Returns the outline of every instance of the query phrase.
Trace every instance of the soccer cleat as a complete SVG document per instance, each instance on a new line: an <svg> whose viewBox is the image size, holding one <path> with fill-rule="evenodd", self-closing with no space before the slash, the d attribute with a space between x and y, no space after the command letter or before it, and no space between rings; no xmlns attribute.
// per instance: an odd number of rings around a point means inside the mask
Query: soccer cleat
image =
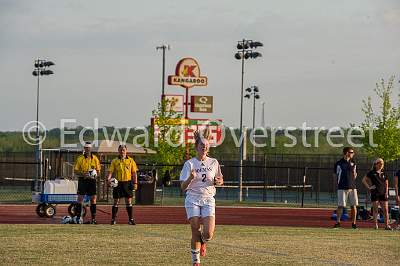
<svg viewBox="0 0 400 266"><path fill-rule="evenodd" d="M96 219L92 219L91 222L91 224L97 224L97 223Z"/></svg>
<svg viewBox="0 0 400 266"><path fill-rule="evenodd" d="M357 225L358 224L352 223L352 227L353 229L357 229L358 228Z"/></svg>
<svg viewBox="0 0 400 266"><path fill-rule="evenodd" d="M400 230L400 224L396 226L398 227L395 228L395 230Z"/></svg>
<svg viewBox="0 0 400 266"><path fill-rule="evenodd" d="M205 255L206 257L206 243L202 241L201 241L200 256L204 257Z"/></svg>
<svg viewBox="0 0 400 266"><path fill-rule="evenodd" d="M337 229L341 228L341 224L340 223L336 223L333 228L336 229Z"/></svg>
<svg viewBox="0 0 400 266"><path fill-rule="evenodd" d="M76 224L83 224L83 219L82 218L78 218L76 215L73 219L73 222Z"/></svg>
<svg viewBox="0 0 400 266"><path fill-rule="evenodd" d="M135 221L132 219L131 218L128 222L128 225L136 225Z"/></svg>
<svg viewBox="0 0 400 266"><path fill-rule="evenodd" d="M375 224L375 228L376 230L379 229L379 228L378 224Z"/></svg>
<svg viewBox="0 0 400 266"><path fill-rule="evenodd" d="M388 226L385 226L384 230L391 230L389 231L393 230L390 225L386 225Z"/></svg>
<svg viewBox="0 0 400 266"><path fill-rule="evenodd" d="M116 224L116 221L115 220L111 220L111 223L109 224L114 225Z"/></svg>

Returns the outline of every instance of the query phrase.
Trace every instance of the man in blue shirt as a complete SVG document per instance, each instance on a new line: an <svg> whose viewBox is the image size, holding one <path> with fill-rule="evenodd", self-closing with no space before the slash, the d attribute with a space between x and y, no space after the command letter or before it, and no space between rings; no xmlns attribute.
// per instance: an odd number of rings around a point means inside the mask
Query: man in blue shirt
<svg viewBox="0 0 400 266"><path fill-rule="evenodd" d="M337 181L337 192L338 200L337 217L337 221L333 228L340 228L341 226L340 222L341 216L343 212L343 208L346 207L348 201L351 207L352 225L352 229L357 229L356 220L357 209L358 203L358 197L355 182L357 175L356 165L353 159L354 155L354 150L350 147L345 147L343 150L343 158L335 163L333 176Z"/></svg>

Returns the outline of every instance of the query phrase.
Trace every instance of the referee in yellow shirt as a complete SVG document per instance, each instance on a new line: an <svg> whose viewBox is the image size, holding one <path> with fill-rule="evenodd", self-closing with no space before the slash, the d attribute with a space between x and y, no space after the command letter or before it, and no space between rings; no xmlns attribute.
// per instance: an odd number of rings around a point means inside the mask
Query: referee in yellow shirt
<svg viewBox="0 0 400 266"><path fill-rule="evenodd" d="M128 215L129 219L128 224L135 225L133 217L133 210L132 203L133 191L137 189L137 172L138 168L135 162L131 157L127 156L127 149L126 145L120 145L118 149L119 154L118 158L113 159L110 166L108 174L108 181L110 185L112 176L118 181L118 186L113 189L113 195L114 203L112 207L112 216L111 225L116 224L116 217L118 210L118 204L120 198L125 198L126 208Z"/></svg>
<svg viewBox="0 0 400 266"><path fill-rule="evenodd" d="M97 192L96 185L96 179L100 172L100 164L99 160L96 156L91 153L92 146L90 142L86 142L84 146L84 150L83 154L78 157L75 163L74 169L74 173L78 176L78 192L77 190L78 198L78 205L76 209L77 217L77 221L82 224L81 217L82 203L85 195L91 196L90 197L91 202L90 209L92 217L91 224L97 224L96 219L96 196ZM98 173L92 174L94 169Z"/></svg>

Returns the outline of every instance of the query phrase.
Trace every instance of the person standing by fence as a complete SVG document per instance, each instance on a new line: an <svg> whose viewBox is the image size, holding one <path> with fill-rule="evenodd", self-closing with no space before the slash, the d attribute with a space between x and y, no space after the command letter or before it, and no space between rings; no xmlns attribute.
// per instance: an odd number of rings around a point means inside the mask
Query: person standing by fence
<svg viewBox="0 0 400 266"><path fill-rule="evenodd" d="M77 207L75 211L78 224L79 223L83 223L81 216L82 206L83 199L85 195L89 196L91 202L90 209L92 217L91 224L97 224L96 219L96 195L97 193L96 180L100 173L100 162L96 155L91 153L92 144L89 142L85 142L83 154L78 157L75 163L74 168L74 172L78 177L78 188L77 192L78 196L78 202Z"/></svg>
<svg viewBox="0 0 400 266"><path fill-rule="evenodd" d="M119 155L118 158L113 159L110 166L107 178L109 185L111 182L111 178L114 177L118 181L118 185L113 188L113 198L114 200L112 208L112 212L111 225L116 225L116 218L118 210L119 198L125 198L126 209L128 216L128 225L136 225L133 216L133 212L132 199L134 191L137 190L137 173L138 169L136 164L132 157L127 156L127 149L126 145L119 145L118 151Z"/></svg>
<svg viewBox="0 0 400 266"><path fill-rule="evenodd" d="M371 196L371 200L373 207L373 215L375 223L375 229L379 228L377 219L378 213L378 205L380 204L383 210L384 219L385 225L385 230L392 230L389 224L388 219L388 180L383 170L384 166L384 161L380 157L374 161L372 169L364 177L362 181L366 188L370 190Z"/></svg>
<svg viewBox="0 0 400 266"><path fill-rule="evenodd" d="M357 214L358 198L357 191L355 183L357 176L357 171L356 164L353 158L355 154L353 149L350 147L345 147L343 150L343 158L336 162L334 166L334 171L333 175L335 180L337 180L337 186L338 206L336 214L337 214L337 220L334 228L341 228L341 216L343 212L343 208L346 207L348 201L351 207L352 227L353 229L357 229L356 218Z"/></svg>
<svg viewBox="0 0 400 266"><path fill-rule="evenodd" d="M400 170L398 170L394 178L395 193L396 199L396 206L399 206L400 204L400 193L399 195L400 189ZM400 230L400 216L398 213L397 216L397 230Z"/></svg>

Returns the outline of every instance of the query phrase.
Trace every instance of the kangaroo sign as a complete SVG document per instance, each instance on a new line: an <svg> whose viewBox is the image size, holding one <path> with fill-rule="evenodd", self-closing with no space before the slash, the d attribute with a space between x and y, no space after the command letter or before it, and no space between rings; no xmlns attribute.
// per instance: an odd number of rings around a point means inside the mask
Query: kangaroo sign
<svg viewBox="0 0 400 266"><path fill-rule="evenodd" d="M176 67L175 75L168 76L168 85L179 85L185 88L190 88L196 86L207 86L207 77L200 75L200 69L199 65L195 59L191 58L182 58L178 63Z"/></svg>

